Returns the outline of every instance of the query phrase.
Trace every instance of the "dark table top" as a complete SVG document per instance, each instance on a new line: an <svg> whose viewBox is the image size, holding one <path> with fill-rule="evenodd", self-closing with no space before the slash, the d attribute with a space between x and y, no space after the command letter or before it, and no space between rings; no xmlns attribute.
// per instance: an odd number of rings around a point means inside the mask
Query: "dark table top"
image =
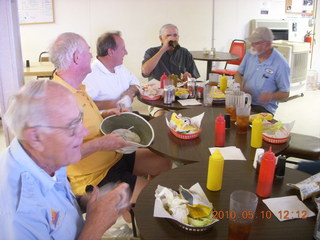
<svg viewBox="0 0 320 240"><path fill-rule="evenodd" d="M257 183L257 177L251 163L240 161L225 161L222 188L220 191L214 192L206 189L207 167L208 163L204 161L187 165L176 168L162 174L151 181L141 192L138 199L134 210L141 239L227 239L228 233L228 218L222 217L220 221L216 223L211 231L200 235L191 234L178 229L166 219L153 217L154 202L155 200L154 194L158 184L177 190L180 184L187 188L198 182L201 186L209 200L217 211L227 212L229 208L229 200L231 192L239 189L255 192ZM266 218L265 213L269 210L263 202L261 198L259 198L255 219L250 234L250 239L312 239L313 232L315 225L316 217L304 219L298 219L281 222L272 214L272 218ZM274 181L271 197L279 197L293 195L299 195L299 191L286 186L286 183L296 183L309 177L310 175L299 171L287 168L283 180L278 179ZM312 211L316 213L315 206L311 199L303 201Z"/></svg>
<svg viewBox="0 0 320 240"><path fill-rule="evenodd" d="M235 54L232 54L228 52L215 52L215 54L213 55L207 54L203 54L203 51L190 51L190 52L195 60L212 61L225 61L236 60L240 58L240 56Z"/></svg>
<svg viewBox="0 0 320 240"><path fill-rule="evenodd" d="M139 101L146 104L150 106L161 108L169 110L179 110L193 108L198 107L203 105L193 105L185 106L181 105L178 101L179 99L177 96L175 102L173 102L170 104L164 104L163 98L161 98L157 100L147 100L142 98L141 95L138 95L137 97ZM213 101L212 105L215 106L219 106L224 107L225 105L225 101L217 100L215 101ZM200 99L195 99L198 101L202 104L203 104L203 100L202 98Z"/></svg>
<svg viewBox="0 0 320 240"><path fill-rule="evenodd" d="M210 154L209 147L215 147L214 132L215 119L220 113L225 114L225 109L223 105L222 106L204 107L202 106L176 111L186 117L193 117L202 113L205 112L201 125L203 130L198 138L190 140L179 139L172 134L166 124L165 119L165 115L155 118L149 121L153 128L155 133L155 137L153 143L149 146L150 150L162 156L171 158L171 159L185 163L204 161L208 159ZM255 153L256 148L251 148L250 144L251 136L251 129L249 126L247 134L237 134L234 122L231 122L231 128L226 130L226 135L225 146L235 146L241 149L242 152L248 161L252 163ZM262 146L266 151L271 145L273 153L278 154L288 146L288 143L280 144L271 144L264 141Z"/></svg>

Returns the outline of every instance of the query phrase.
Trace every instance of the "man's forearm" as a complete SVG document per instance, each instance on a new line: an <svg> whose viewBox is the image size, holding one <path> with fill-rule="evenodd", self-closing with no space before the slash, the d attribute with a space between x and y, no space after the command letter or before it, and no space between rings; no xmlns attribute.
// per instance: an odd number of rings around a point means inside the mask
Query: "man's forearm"
<svg viewBox="0 0 320 240"><path fill-rule="evenodd" d="M160 48L160 49L155 55L145 62L142 66L142 73L145 75L150 75L150 74L154 69L157 65L160 59L165 52L166 50L162 48Z"/></svg>
<svg viewBox="0 0 320 240"><path fill-rule="evenodd" d="M236 82L240 84L240 89L243 90L244 89L244 85L243 76L238 72L236 72L235 76L234 74L235 82Z"/></svg>
<svg viewBox="0 0 320 240"><path fill-rule="evenodd" d="M101 150L98 138L91 140L87 142L81 144L80 149L81 147L81 159L82 159L96 152Z"/></svg>
<svg viewBox="0 0 320 240"><path fill-rule="evenodd" d="M117 107L117 101L113 100L105 100L103 101L94 101L97 106L99 109L100 110L104 110Z"/></svg>
<svg viewBox="0 0 320 240"><path fill-rule="evenodd" d="M130 87L125 91L121 94L120 99L124 96L127 95L132 99L137 95L139 91L136 85L130 85Z"/></svg>
<svg viewBox="0 0 320 240"><path fill-rule="evenodd" d="M234 74L235 82L236 82L240 84L241 85L243 80L242 77L242 75L238 72L236 72L235 76Z"/></svg>
<svg viewBox="0 0 320 240"><path fill-rule="evenodd" d="M285 100L288 98L290 93L288 92L283 92L279 91L274 93L273 92L272 100L278 101Z"/></svg>

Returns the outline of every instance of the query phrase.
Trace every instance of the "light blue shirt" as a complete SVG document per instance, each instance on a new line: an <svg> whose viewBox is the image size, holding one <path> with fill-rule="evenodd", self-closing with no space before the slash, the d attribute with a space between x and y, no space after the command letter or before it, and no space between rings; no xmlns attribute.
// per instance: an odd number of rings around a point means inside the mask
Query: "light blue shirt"
<svg viewBox="0 0 320 240"><path fill-rule="evenodd" d="M0 235L0 239L20 240L37 239L76 239L82 229L84 222L75 197L72 192L66 176L66 169L62 168L55 172L55 178L51 177L32 160L24 150L16 138L14 139L9 147L0 155Z"/></svg>
<svg viewBox="0 0 320 240"><path fill-rule="evenodd" d="M249 51L245 56L241 64L238 69L238 72L243 75L244 84L244 88L246 92L250 93L252 97L252 105L261 105L270 112L274 114L278 106L279 102L277 101L272 101L266 104L263 104L258 101L259 96L264 92L278 92L276 91L289 92L290 90L290 69L288 65L287 61L280 52L273 48L272 54L270 56L266 61L260 63L257 55L252 55Z"/></svg>

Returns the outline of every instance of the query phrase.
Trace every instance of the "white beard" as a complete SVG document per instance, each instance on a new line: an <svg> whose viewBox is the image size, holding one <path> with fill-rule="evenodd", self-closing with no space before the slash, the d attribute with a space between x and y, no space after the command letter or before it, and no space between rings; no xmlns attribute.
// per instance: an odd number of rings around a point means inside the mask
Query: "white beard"
<svg viewBox="0 0 320 240"><path fill-rule="evenodd" d="M250 49L250 53L253 55L257 55L258 53L252 46Z"/></svg>

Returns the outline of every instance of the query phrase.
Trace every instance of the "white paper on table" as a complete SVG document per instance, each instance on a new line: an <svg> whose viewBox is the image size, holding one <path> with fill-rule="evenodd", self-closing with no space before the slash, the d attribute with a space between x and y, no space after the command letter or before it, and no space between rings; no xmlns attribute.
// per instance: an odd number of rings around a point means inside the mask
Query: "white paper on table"
<svg viewBox="0 0 320 240"><path fill-rule="evenodd" d="M201 105L201 103L195 99L186 99L182 100L178 100L179 103L183 106L197 105Z"/></svg>
<svg viewBox="0 0 320 240"><path fill-rule="evenodd" d="M209 148L210 154L213 154L216 149L219 149L221 153L225 160L241 160L245 161L246 159L243 154L241 150L241 149L238 148L234 146L230 146L228 147L215 147Z"/></svg>
<svg viewBox="0 0 320 240"><path fill-rule="evenodd" d="M294 196L290 196L274 198L264 199L263 201L272 212L278 219L279 221L283 221L288 220L299 218L303 218L315 216L315 212L314 214L302 201L300 201L296 195L292 195Z"/></svg>

